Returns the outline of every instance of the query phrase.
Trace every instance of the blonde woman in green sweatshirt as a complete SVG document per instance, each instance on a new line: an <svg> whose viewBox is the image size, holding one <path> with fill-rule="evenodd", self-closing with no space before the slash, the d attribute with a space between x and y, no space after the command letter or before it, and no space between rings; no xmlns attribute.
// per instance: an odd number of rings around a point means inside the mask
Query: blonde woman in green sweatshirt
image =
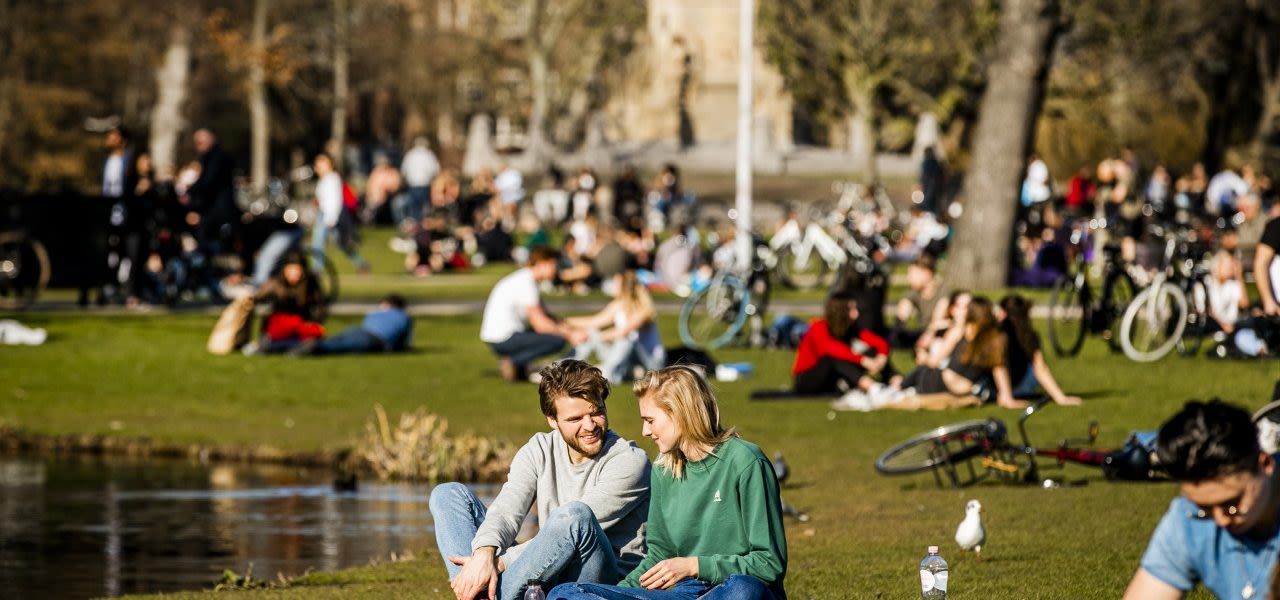
<svg viewBox="0 0 1280 600"><path fill-rule="evenodd" d="M646 530L647 556L618 586L583 583L564 584L554 588L548 600L785 600L783 585L786 569L787 551L777 482L771 464L759 447L741 439L733 428L722 428L717 402L701 372L688 366L678 365L650 372L634 384L643 423L643 434L654 441L660 453L651 475L651 496Z"/></svg>

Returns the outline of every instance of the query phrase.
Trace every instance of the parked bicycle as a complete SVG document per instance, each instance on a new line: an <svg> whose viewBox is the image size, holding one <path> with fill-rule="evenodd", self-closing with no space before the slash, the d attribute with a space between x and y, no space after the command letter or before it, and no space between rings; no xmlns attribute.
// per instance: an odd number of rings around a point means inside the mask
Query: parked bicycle
<svg viewBox="0 0 1280 600"><path fill-rule="evenodd" d="M794 213L770 239L770 247L777 256L777 270L779 281L791 289L808 290L829 286L833 276L847 259L846 251L841 245L818 221L820 217L814 215L802 226L799 213Z"/></svg>
<svg viewBox="0 0 1280 600"><path fill-rule="evenodd" d="M716 349L737 338L751 319L753 342L763 343L763 317L766 311L771 291L770 271L774 268L777 258L760 236L754 236L754 251L749 265L745 272L736 262L729 267L716 272L705 286L691 294L682 307L678 322L678 329L681 340L686 346L703 349Z"/></svg>
<svg viewBox="0 0 1280 600"><path fill-rule="evenodd" d="M1202 248L1186 231L1167 235L1160 269L1149 286L1137 295L1127 308L1122 318L1119 337L1125 355L1136 362L1152 362L1164 357L1176 348L1184 355L1195 355L1208 331L1207 292L1204 281L1207 275Z"/></svg>
<svg viewBox="0 0 1280 600"><path fill-rule="evenodd" d="M1125 309L1134 296L1137 288L1125 269L1118 244L1107 244L1102 247L1104 256L1099 289L1095 289L1089 274L1090 232L1102 228L1097 222L1090 222L1087 226L1074 229L1070 237L1073 269L1055 283L1051 296L1048 335L1056 354L1063 357L1075 356L1081 351L1086 333L1102 336L1116 350L1120 349L1116 334Z"/></svg>
<svg viewBox="0 0 1280 600"><path fill-rule="evenodd" d="M24 309L31 305L48 286L51 270L49 256L43 244L22 231L0 232L0 309Z"/></svg>
<svg viewBox="0 0 1280 600"><path fill-rule="evenodd" d="M1061 469L1067 462L1100 468L1108 480L1147 480L1159 478L1159 472L1151 452L1154 436L1152 432L1133 433L1124 447L1118 450L1093 447L1100 429L1096 421L1090 423L1086 439L1064 439L1053 447L1037 447L1030 441L1026 428L1027 419L1052 402L1044 398L1023 410L1018 420L1019 442L1011 441L1006 424L1000 419L972 420L944 426L920 434L892 447L876 459L875 467L882 475L901 475L931 472L938 486L964 487L989 478L1012 482L1053 487L1064 484L1080 484L1082 480L1068 481L1043 476L1042 469L1050 466ZM1053 459L1052 465L1043 465L1040 459Z"/></svg>

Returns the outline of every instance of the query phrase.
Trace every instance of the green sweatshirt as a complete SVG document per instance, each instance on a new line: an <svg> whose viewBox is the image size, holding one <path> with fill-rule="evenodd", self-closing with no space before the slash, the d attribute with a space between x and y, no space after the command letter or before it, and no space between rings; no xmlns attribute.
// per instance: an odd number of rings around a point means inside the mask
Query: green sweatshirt
<svg viewBox="0 0 1280 600"><path fill-rule="evenodd" d="M655 465L651 473L651 495L646 532L648 554L620 585L626 587L640 587L639 577L657 563L667 558L693 556L698 558L698 579L717 585L734 574L752 575L781 592L786 569L787 551L778 486L771 464L758 446L735 437L722 444L701 461L686 463L684 480L676 480L670 470Z"/></svg>

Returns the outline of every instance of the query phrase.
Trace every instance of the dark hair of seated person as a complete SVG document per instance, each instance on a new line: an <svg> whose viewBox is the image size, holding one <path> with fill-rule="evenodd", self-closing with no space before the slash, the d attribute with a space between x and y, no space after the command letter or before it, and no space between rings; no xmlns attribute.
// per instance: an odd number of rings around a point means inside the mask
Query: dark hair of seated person
<svg viewBox="0 0 1280 600"><path fill-rule="evenodd" d="M1261 450L1257 437L1257 428L1247 411L1213 398L1207 403L1194 400L1187 402L1183 409L1164 424L1159 431L1157 443L1157 455L1167 474L1174 479L1183 482L1203 482L1238 473L1256 471Z"/></svg>

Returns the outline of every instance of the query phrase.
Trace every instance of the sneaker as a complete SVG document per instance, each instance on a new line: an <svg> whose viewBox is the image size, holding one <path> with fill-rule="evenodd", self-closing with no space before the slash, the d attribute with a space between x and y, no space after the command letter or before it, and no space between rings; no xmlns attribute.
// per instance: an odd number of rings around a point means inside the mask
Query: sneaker
<svg viewBox="0 0 1280 600"><path fill-rule="evenodd" d="M259 354L261 349L260 344L256 341L250 341L243 346L241 350L242 354L246 356L253 356Z"/></svg>
<svg viewBox="0 0 1280 600"><path fill-rule="evenodd" d="M529 382L536 385L540 385L542 380L542 376L540 371L530 372L527 378Z"/></svg>
<svg viewBox="0 0 1280 600"><path fill-rule="evenodd" d="M503 357L499 359L498 368L500 375L504 381L511 382L516 382L518 375L516 367L509 357Z"/></svg>
<svg viewBox="0 0 1280 600"><path fill-rule="evenodd" d="M855 389L848 392L830 405L833 410L866 412L874 409L874 407L869 396L860 390Z"/></svg>

